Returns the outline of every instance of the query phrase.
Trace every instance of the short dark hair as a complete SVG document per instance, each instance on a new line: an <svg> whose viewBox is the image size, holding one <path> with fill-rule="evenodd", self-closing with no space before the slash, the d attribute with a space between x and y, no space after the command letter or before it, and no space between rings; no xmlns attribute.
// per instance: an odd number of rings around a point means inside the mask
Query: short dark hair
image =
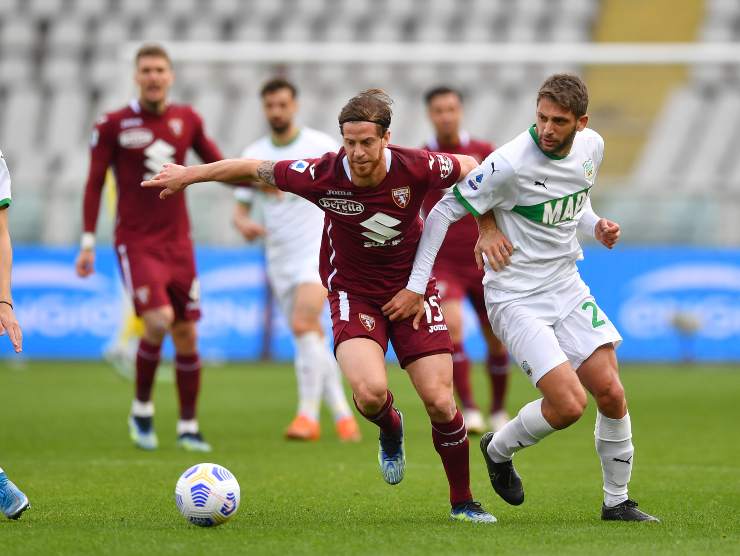
<svg viewBox="0 0 740 556"><path fill-rule="evenodd" d="M263 98L267 95L282 89L286 89L290 90L292 97L297 99L298 93L298 89L292 82L282 77L274 77L265 82L262 86L260 92L260 97Z"/></svg>
<svg viewBox="0 0 740 556"><path fill-rule="evenodd" d="M452 87L446 85L442 85L431 88L427 91L424 96L425 102L427 106L430 104L435 97L449 94L453 94L457 96L461 103L463 102L463 95L461 91Z"/></svg>
<svg viewBox="0 0 740 556"><path fill-rule="evenodd" d="M139 60L144 57L157 57L164 58L171 67L172 64L171 59L168 53L162 45L155 43L146 43L139 47L135 56L135 63L138 64Z"/></svg>
<svg viewBox="0 0 740 556"><path fill-rule="evenodd" d="M379 128L381 138L391 126L392 111L391 106L393 102L384 90L375 88L363 91L352 98L346 103L340 112L338 119L340 129L340 133L343 133L343 124L347 122L368 122L376 124Z"/></svg>
<svg viewBox="0 0 740 556"><path fill-rule="evenodd" d="M586 114L588 109L588 91L584 82L576 75L564 73L560 73L549 76L539 89L537 99L537 104L544 96L563 108L569 110L578 118Z"/></svg>

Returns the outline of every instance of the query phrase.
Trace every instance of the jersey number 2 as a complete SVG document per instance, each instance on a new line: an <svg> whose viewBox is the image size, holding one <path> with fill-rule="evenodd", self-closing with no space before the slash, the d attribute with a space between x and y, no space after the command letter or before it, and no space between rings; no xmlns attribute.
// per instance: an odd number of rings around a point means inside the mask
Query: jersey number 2
<svg viewBox="0 0 740 556"><path fill-rule="evenodd" d="M591 301L587 301L581 306L582 310L588 310L588 308L592 308L592 327L595 328L605 324L605 320L598 320L598 309L596 304Z"/></svg>

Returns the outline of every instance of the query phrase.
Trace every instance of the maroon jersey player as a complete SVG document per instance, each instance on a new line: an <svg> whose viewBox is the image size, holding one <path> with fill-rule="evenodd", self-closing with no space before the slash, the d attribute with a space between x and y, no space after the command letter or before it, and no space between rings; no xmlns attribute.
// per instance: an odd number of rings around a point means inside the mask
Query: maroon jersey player
<svg viewBox="0 0 740 556"><path fill-rule="evenodd" d="M118 193L118 202L115 229L115 247L124 284L144 325L136 359L136 387L129 424L132 439L140 448L153 449L158 446L152 420L153 414L152 390L164 335L170 332L175 348L175 367L180 406L180 418L177 425L178 444L188 450L209 451L210 447L201 437L196 416L196 407L200 386L200 363L197 350L195 322L200 318L199 292L186 203L183 195L166 205L160 203L156 192L140 188L141 181L153 175L166 162L183 163L188 149L192 148L207 163L223 158L215 144L206 136L201 118L190 106L167 103L167 94L173 80L171 63L166 51L156 45L146 45L137 52L135 76L140 92L139 98L120 110L106 114L98 120L92 135L90 168L83 202L83 239L76 266L79 276L89 276L94 270L94 235L105 175L110 166L114 171Z"/></svg>
<svg viewBox="0 0 740 556"><path fill-rule="evenodd" d="M488 429L473 396L470 375L471 364L463 344L463 317L462 302L466 297L470 301L477 315L488 349L486 365L491 391L490 424L494 431L498 430L509 420L504 405L508 382L509 364L507 348L491 331L486 310L482 281L483 272L477 265L474 254L474 249L478 236L478 227L474 217L469 215L451 226L437 257L433 271L442 300L442 306L453 344L453 379L455 390L460 400L469 432L480 434ZM453 88L441 86L429 90L425 96L429 119L434 129L434 135L423 148L449 153L470 155L480 162L496 148L490 143L474 139L461 128L463 110L461 93ZM436 191L426 197L423 205L424 213L428 214L443 194Z"/></svg>
<svg viewBox="0 0 740 556"><path fill-rule="evenodd" d="M186 168L171 164L143 186L164 187L163 199L192 183L212 180L236 182L259 179L310 200L326 212L320 264L322 280L329 293L337 360L352 389L359 412L380 428L379 462L384 479L392 485L402 481L405 469L402 414L393 406L393 396L388 389L384 355L389 339L425 406L431 421L434 446L441 458L450 487L451 517L462 521L495 522L472 497L470 490L468 440L463 417L456 407L452 390L451 344L433 280L425 295L426 319L420 327L411 319L393 321L385 306L397 290L404 287L411 268L423 225L418 213L427 191L449 187L476 164L473 158L388 146L391 115L390 100L381 90L371 90L359 94L346 104L338 117L344 145L338 153L328 153L321 158L292 161L231 160Z"/></svg>

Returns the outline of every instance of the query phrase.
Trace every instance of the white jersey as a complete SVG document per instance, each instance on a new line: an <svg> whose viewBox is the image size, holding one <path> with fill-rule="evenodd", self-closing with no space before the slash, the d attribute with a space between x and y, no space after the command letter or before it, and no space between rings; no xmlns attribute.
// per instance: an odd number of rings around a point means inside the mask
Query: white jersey
<svg viewBox="0 0 740 556"><path fill-rule="evenodd" d="M9 171L1 150L0 152L0 209L7 208L11 203L11 181Z"/></svg>
<svg viewBox="0 0 740 556"><path fill-rule="evenodd" d="M477 216L493 210L499 228L515 247L510 265L495 273L487 263L484 281L488 300L499 303L518 298L573 278L577 273L575 262L584 256L575 233L579 229L591 234L598 219L591 209L589 196L603 158L604 142L599 134L589 129L576 133L571 150L566 157L555 157L543 152L539 147L536 128L532 127L492 153L434 207L452 221L461 218L467 210ZM418 292L420 282L429 265L421 251L425 246L422 240L408 288Z"/></svg>
<svg viewBox="0 0 740 556"><path fill-rule="evenodd" d="M309 251L315 246L315 257L317 261L323 231L324 213L317 206L298 196L290 193L285 193L279 198L246 188L238 188L234 194L238 201L255 204L255 212L261 212L264 225L267 231L265 241L268 263L282 259L290 259L297 253ZM303 127L292 142L286 145L275 145L270 137L266 136L249 145L242 153L242 157L263 160L293 160L307 158L318 158L331 151L335 152L339 149L336 141L328 135L313 129Z"/></svg>

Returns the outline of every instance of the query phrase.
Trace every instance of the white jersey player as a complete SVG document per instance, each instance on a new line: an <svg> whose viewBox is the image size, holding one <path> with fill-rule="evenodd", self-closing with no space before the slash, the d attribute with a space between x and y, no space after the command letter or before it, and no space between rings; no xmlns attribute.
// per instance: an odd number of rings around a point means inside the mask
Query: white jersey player
<svg viewBox="0 0 740 556"><path fill-rule="evenodd" d="M290 193L278 195L262 193L250 188L239 188L235 193L238 202L235 208L234 223L248 241L264 235L268 279L281 310L288 321L295 340L296 350L295 362L299 401L297 414L285 433L287 438L301 440L315 440L319 438L319 411L322 398L327 403L334 415L337 434L341 440L356 441L360 439L359 429L346 399L336 361L326 345L320 320L326 296L319 274L319 257L324 221L323 211L302 198ZM264 111L272 132L247 147L242 154L244 158L274 160L316 158L338 149L337 143L328 135L306 127L298 128L293 121L297 108L295 85L277 77L267 82L261 90ZM253 213L260 216L260 222L252 218Z"/></svg>
<svg viewBox="0 0 740 556"><path fill-rule="evenodd" d="M0 152L0 335L7 334L16 353L22 352L22 333L15 316L10 287L11 277L12 249L8 225L8 209L11 204L11 182L9 172L1 150ZM7 476L2 468L0 468L0 510L8 519L18 519L24 511L30 507L28 498Z"/></svg>
<svg viewBox="0 0 740 556"><path fill-rule="evenodd" d="M508 503L518 505L525 500L521 480L511 464L514 453L579 420L587 403L584 387L593 395L598 407L595 431L596 449L602 463L604 499L601 515L604 520L658 521L640 510L626 494L634 456L629 412L619 376L615 349L622 337L598 305L578 273L576 261L584 257L575 232L589 233L610 249L619 238L620 226L593 213L589 197L605 152L602 136L587 128L588 92L579 77L559 73L547 79L538 92L536 124L491 154L435 206L428 218L407 288L395 297L400 302L422 292L448 225L470 212L478 218L481 229L477 256L484 252L488 260L484 280L487 310L493 331L504 343L543 397L524 406L516 417L496 433L486 433L480 443L494 490Z"/></svg>

